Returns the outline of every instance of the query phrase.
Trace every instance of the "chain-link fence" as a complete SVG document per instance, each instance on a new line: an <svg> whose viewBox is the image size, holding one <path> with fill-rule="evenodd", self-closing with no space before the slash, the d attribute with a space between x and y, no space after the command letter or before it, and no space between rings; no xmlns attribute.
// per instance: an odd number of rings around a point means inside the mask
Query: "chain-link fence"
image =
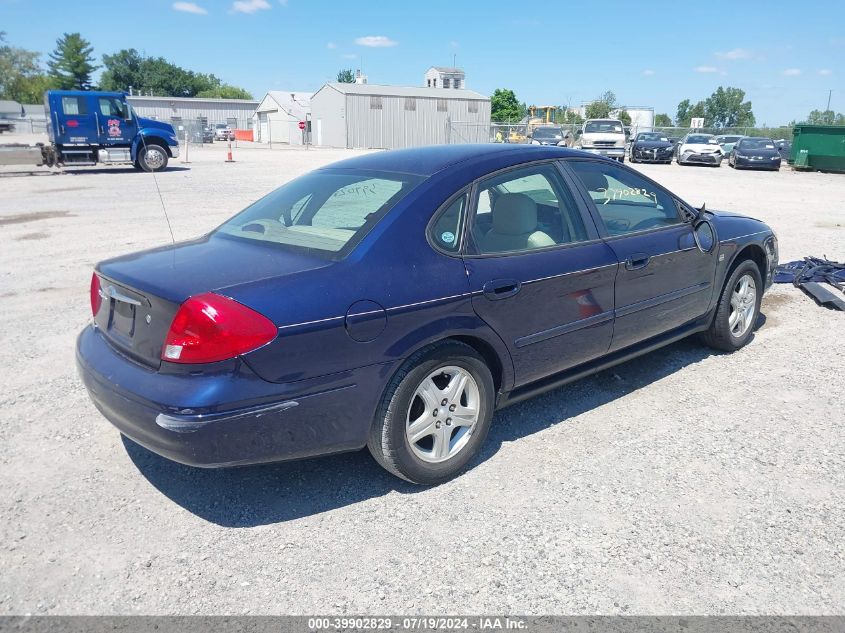
<svg viewBox="0 0 845 633"><path fill-rule="evenodd" d="M450 121L447 136L447 144L466 143L530 143L532 134L539 128L554 128L561 131L564 144L571 147L576 145L581 132L582 124L530 124L526 122L514 123L493 123L487 124L472 122ZM706 128L695 129L680 127L635 126L625 127L628 138L633 140L639 132L661 132L671 139L678 140L687 134L693 132L712 134L719 136L758 136L771 138L775 140L792 141L792 127L754 127Z"/></svg>
<svg viewBox="0 0 845 633"><path fill-rule="evenodd" d="M172 125L180 142L195 145L213 144L215 142L225 142L229 140L235 140L235 130L252 130L252 119L245 117L240 119L233 117L217 120L201 117L191 119L178 117L173 117L167 122Z"/></svg>

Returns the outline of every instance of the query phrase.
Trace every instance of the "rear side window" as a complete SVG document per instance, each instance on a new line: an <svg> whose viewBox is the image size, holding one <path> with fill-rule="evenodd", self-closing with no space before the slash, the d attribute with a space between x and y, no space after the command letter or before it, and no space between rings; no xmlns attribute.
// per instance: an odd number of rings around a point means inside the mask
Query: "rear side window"
<svg viewBox="0 0 845 633"><path fill-rule="evenodd" d="M333 258L341 257L348 253L384 215L422 181L422 177L405 174L345 171L317 171L305 175L292 181L264 197L218 228L216 232L227 236L270 243L286 248L304 249Z"/></svg>
<svg viewBox="0 0 845 633"><path fill-rule="evenodd" d="M586 188L609 234L618 235L680 223L681 219L672 198L663 190L637 174L609 162L573 161L568 163Z"/></svg>
<svg viewBox="0 0 845 633"><path fill-rule="evenodd" d="M587 239L586 231L580 214L567 187L552 164L541 164L508 171L481 181L478 186L478 202L470 229L475 254L491 254L507 252L521 252L580 241Z"/></svg>
<svg viewBox="0 0 845 633"><path fill-rule="evenodd" d="M84 97L74 96L62 96L62 110L64 114L69 116L78 115L87 115L88 111L86 101Z"/></svg>
<svg viewBox="0 0 845 633"><path fill-rule="evenodd" d="M448 252L457 252L460 246L467 203L467 194L463 194L450 203L439 215L429 229L429 236L432 242L441 249Z"/></svg>

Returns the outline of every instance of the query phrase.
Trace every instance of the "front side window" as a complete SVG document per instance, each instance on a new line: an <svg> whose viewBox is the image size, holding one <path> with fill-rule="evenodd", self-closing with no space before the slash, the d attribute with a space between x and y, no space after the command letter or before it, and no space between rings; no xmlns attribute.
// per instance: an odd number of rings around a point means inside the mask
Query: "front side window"
<svg viewBox="0 0 845 633"><path fill-rule="evenodd" d="M509 171L482 181L478 184L478 201L470 232L476 254L489 254L519 251L526 251L585 240L587 235L581 216L568 189L553 165L546 164Z"/></svg>
<svg viewBox="0 0 845 633"><path fill-rule="evenodd" d="M608 162L580 161L572 161L568 163L584 185L597 209L608 232L612 236L677 224L682 221L671 197L665 191L633 172Z"/></svg>
<svg viewBox="0 0 845 633"><path fill-rule="evenodd" d="M303 249L334 258L345 255L399 201L422 181L422 177L404 174L359 171L317 171L298 178L267 195L225 223L214 232L227 236L258 241L296 249Z"/></svg>
<svg viewBox="0 0 845 633"><path fill-rule="evenodd" d="M84 97L70 96L63 96L61 100L62 102L62 110L65 116L70 116L87 115L88 113L87 105Z"/></svg>
<svg viewBox="0 0 845 633"><path fill-rule="evenodd" d="M118 117L122 119L128 119L128 113L123 102L114 97L100 97L98 100L100 114L107 117Z"/></svg>

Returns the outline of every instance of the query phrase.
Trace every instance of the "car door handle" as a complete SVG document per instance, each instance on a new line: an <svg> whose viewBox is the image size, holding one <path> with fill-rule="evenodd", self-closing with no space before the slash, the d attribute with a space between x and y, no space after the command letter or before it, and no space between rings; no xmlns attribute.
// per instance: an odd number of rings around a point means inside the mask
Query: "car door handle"
<svg viewBox="0 0 845 633"><path fill-rule="evenodd" d="M647 267L650 261L650 256L643 253L636 253L629 256L625 261L625 266L627 270L638 270Z"/></svg>
<svg viewBox="0 0 845 633"><path fill-rule="evenodd" d="M521 282L509 279L490 280L484 284L482 288L483 295L491 300L499 300L511 297L518 293L521 287Z"/></svg>

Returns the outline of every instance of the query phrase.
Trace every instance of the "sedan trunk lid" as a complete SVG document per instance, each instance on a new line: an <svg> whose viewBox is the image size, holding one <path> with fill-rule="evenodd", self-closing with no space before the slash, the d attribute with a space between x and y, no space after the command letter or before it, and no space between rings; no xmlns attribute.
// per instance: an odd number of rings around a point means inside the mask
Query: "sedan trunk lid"
<svg viewBox="0 0 845 633"><path fill-rule="evenodd" d="M101 306L94 319L97 326L112 345L129 357L151 367L159 368L161 349L171 322L180 304L190 296L213 291L227 296L227 289L242 284L328 266L332 262L315 256L260 243L216 235L107 260L98 265L96 271L100 279Z"/></svg>

